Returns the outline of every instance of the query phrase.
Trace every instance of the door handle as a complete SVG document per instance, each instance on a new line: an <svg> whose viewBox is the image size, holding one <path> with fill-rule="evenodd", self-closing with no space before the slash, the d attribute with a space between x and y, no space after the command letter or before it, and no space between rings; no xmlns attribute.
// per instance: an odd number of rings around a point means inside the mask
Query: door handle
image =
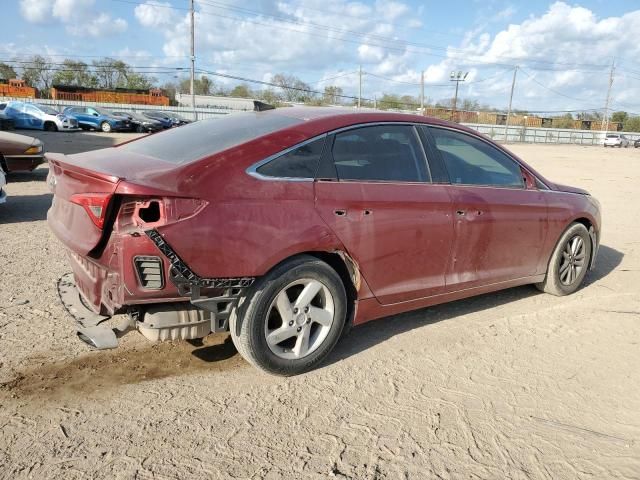
<svg viewBox="0 0 640 480"><path fill-rule="evenodd" d="M461 210L457 210L456 213L457 216L464 216L466 215L466 211Z"/></svg>
<svg viewBox="0 0 640 480"><path fill-rule="evenodd" d="M342 209L337 209L333 211L336 216L338 216L343 217L341 216L346 216L346 210Z"/></svg>

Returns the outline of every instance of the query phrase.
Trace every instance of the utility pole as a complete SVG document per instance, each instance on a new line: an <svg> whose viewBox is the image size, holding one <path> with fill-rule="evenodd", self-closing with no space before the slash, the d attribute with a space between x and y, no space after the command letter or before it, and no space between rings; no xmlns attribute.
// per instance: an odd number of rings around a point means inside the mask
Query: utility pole
<svg viewBox="0 0 640 480"><path fill-rule="evenodd" d="M424 116L424 71L422 71L421 74L421 85L420 104L420 114Z"/></svg>
<svg viewBox="0 0 640 480"><path fill-rule="evenodd" d="M361 108L362 87L362 67L360 64L359 69L359 81L358 100L358 105L357 103L358 108Z"/></svg>
<svg viewBox="0 0 640 480"><path fill-rule="evenodd" d="M195 98L194 84L195 80L195 9L194 0L190 0L190 23L191 45L191 61L190 84L190 92L192 104L193 113L196 121L197 120L197 116Z"/></svg>
<svg viewBox="0 0 640 480"><path fill-rule="evenodd" d="M512 108L512 103L516 81L516 77L519 66L515 66L512 84L511 89L510 98L508 108L505 125L505 143L507 143L508 137L508 132L510 116Z"/></svg>
<svg viewBox="0 0 640 480"><path fill-rule="evenodd" d="M605 109L605 117L604 121L605 131L605 137L608 132L609 126L609 111L611 95L612 86L614 81L615 65L615 57L612 62L610 73L608 89L606 98Z"/></svg>
<svg viewBox="0 0 640 480"><path fill-rule="evenodd" d="M456 82L455 92L452 111L452 116L451 121L455 121L456 116L457 104L458 90L460 82L464 82L469 72L465 72L459 71L458 72L452 71L450 77L450 81Z"/></svg>

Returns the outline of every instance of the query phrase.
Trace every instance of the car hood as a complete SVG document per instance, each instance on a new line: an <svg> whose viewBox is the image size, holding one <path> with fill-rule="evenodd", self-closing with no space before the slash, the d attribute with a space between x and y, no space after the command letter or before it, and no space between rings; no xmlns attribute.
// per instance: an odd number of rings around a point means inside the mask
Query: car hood
<svg viewBox="0 0 640 480"><path fill-rule="evenodd" d="M571 186L555 183L553 184L554 190L568 193L572 193L586 195L590 195L589 192L583 189Z"/></svg>
<svg viewBox="0 0 640 480"><path fill-rule="evenodd" d="M41 141L35 138L23 135L5 132L0 132L0 152L6 155L19 154L23 153L28 148L35 145L41 144Z"/></svg>

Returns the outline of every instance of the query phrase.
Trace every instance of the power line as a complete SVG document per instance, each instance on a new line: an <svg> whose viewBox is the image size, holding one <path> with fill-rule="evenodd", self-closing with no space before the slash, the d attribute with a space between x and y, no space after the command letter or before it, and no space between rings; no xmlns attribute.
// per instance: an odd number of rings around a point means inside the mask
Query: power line
<svg viewBox="0 0 640 480"><path fill-rule="evenodd" d="M573 97L567 95L543 84L536 80L534 76L531 75L527 72L521 68L520 67L520 71L523 73L530 79L535 83L549 91L550 91L555 94L566 98L572 100L582 102L587 102L583 99L580 99Z"/></svg>
<svg viewBox="0 0 640 480"><path fill-rule="evenodd" d="M457 51L462 54L467 54L464 50L441 46L400 40L368 33L341 29L325 25L306 22L301 22L274 16L239 7L231 6L217 2L218 5L201 0L201 3L218 8L235 11L255 12L264 17L270 17L287 23L330 31L334 33L342 33L364 37L386 39L396 45L404 45L404 47L375 43L347 38L332 37L331 39L344 42L381 48L386 50L415 53L460 61L464 60L470 63L492 65L513 68L515 65L478 59L472 59L468 57L450 55L450 51ZM245 17L239 17L207 12L199 11L199 15L204 15L246 22L282 30L287 30L302 34L324 38L328 36L303 30L299 30L262 22ZM524 59L516 57L496 57L523 62L538 63L553 65L569 65L600 68L607 66L595 64L583 64L547 61L543 60ZM111 0L117 2L138 5L150 5L155 7L183 11L188 11L188 9L179 7L154 3L145 3L134 0ZM432 50L447 51L446 55L434 53ZM407 46L419 47L416 49L411 49ZM531 66L532 70L537 68Z"/></svg>

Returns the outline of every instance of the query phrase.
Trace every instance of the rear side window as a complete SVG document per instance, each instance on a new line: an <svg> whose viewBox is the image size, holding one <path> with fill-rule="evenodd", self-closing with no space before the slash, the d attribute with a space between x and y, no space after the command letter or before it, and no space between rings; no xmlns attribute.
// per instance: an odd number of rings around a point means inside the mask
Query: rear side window
<svg viewBox="0 0 640 480"><path fill-rule="evenodd" d="M440 152L451 183L455 184L523 188L524 184L520 167L517 163L499 150L486 142L464 133L438 128L429 128L435 141L435 146Z"/></svg>
<svg viewBox="0 0 640 480"><path fill-rule="evenodd" d="M393 182L423 182L430 181L426 166L426 161L416 133L412 126L402 125L378 125L350 130L336 134L332 150L332 155L339 181L340 180L382 181Z"/></svg>
<svg viewBox="0 0 640 480"><path fill-rule="evenodd" d="M322 153L325 141L325 137L318 139L295 148L280 156L257 168L256 172L265 176L283 178L295 178L314 179L318 167Z"/></svg>
<svg viewBox="0 0 640 480"><path fill-rule="evenodd" d="M276 114L270 112L252 112L228 114L218 119L206 119L160 133L148 136L119 147L125 150L178 164L188 163L239 145L253 139L299 123L301 120Z"/></svg>

